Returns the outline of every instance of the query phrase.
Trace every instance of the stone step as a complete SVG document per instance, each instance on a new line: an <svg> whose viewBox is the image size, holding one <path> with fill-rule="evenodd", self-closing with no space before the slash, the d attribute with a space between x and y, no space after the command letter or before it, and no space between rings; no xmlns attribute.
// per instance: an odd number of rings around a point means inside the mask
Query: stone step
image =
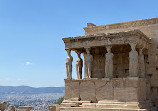
<svg viewBox="0 0 158 111"><path fill-rule="evenodd" d="M99 101L97 105L96 103L96 107L111 108L111 107L114 108L112 107L121 108L127 108L125 107L137 109L138 108L148 108L153 107L153 103L149 102L150 101L144 102L125 102L111 101Z"/></svg>
<svg viewBox="0 0 158 111"><path fill-rule="evenodd" d="M137 104L123 103L119 104L109 103L104 104L106 103L103 104L95 103L84 103L81 105L79 106L82 107L95 108L95 107L98 108L122 108L120 109L125 108L137 109L142 108L148 108L152 107L152 104L148 103L150 104Z"/></svg>
<svg viewBox="0 0 158 111"><path fill-rule="evenodd" d="M112 103L117 104L138 104L143 103L141 104L147 103L151 103L147 101L143 102L123 102L111 100L110 102L110 100L106 101L105 100L103 101L98 101L98 104L105 104L109 103L114 104Z"/></svg>
<svg viewBox="0 0 158 111"><path fill-rule="evenodd" d="M104 104L108 103L121 104L126 102L121 102L113 100L102 100L97 102L99 103L97 104Z"/></svg>
<svg viewBox="0 0 158 111"><path fill-rule="evenodd" d="M73 101L69 100L65 100L61 103L80 103L78 104L87 103L91 103L91 101Z"/></svg>
<svg viewBox="0 0 158 111"><path fill-rule="evenodd" d="M84 103L79 107L84 107L91 108L95 108L97 103Z"/></svg>
<svg viewBox="0 0 158 111"><path fill-rule="evenodd" d="M62 107L61 106L60 111L155 111L157 110L145 109L133 109L127 108L123 109L117 108L91 108L77 107Z"/></svg>
<svg viewBox="0 0 158 111"><path fill-rule="evenodd" d="M118 108L126 108L135 109L139 109L139 106L134 104L96 104L96 107L99 108L115 108L113 107Z"/></svg>
<svg viewBox="0 0 158 111"><path fill-rule="evenodd" d="M60 107L78 107L79 105L79 103L61 103Z"/></svg>

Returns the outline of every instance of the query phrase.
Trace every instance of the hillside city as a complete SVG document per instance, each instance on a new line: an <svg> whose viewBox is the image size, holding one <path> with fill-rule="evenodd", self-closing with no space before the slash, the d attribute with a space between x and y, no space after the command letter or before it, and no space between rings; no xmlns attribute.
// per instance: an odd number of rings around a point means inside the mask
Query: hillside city
<svg viewBox="0 0 158 111"><path fill-rule="evenodd" d="M56 103L57 100L64 95L64 87L41 87L37 88L26 86L0 86L0 100L8 102L8 106L10 105L14 105L17 109L20 106L32 106L34 110L42 111L46 111L48 110L48 106L52 104Z"/></svg>
<svg viewBox="0 0 158 111"><path fill-rule="evenodd" d="M18 108L20 106L31 106L35 109L33 110L44 111L48 111L48 106L56 102L59 97L63 96L63 93L45 93L41 94L1 94L0 96L0 100L2 101L6 101L8 102L8 106L11 105L17 106L15 107Z"/></svg>

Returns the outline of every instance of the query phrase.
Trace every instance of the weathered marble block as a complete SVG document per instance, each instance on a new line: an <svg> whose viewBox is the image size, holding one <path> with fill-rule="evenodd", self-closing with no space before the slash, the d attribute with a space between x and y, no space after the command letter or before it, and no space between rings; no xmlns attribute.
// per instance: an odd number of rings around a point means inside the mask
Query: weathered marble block
<svg viewBox="0 0 158 111"><path fill-rule="evenodd" d="M53 104L48 107L49 111L59 111L59 105L57 104Z"/></svg>
<svg viewBox="0 0 158 111"><path fill-rule="evenodd" d="M146 79L140 78L136 78L130 77L132 78L115 78L109 79L105 78L101 79L95 79L77 80L66 80L65 83L65 100L76 101L80 100L83 101L87 101L96 102L102 100L115 100L127 102L130 101L142 101L146 99Z"/></svg>
<svg viewBox="0 0 158 111"><path fill-rule="evenodd" d="M79 82L77 81L69 80L65 80L65 84L66 82L65 87L65 94L64 99L66 100L70 99L68 100L79 100Z"/></svg>
<svg viewBox="0 0 158 111"><path fill-rule="evenodd" d="M17 110L18 111L30 111L34 108L31 106L19 106Z"/></svg>
<svg viewBox="0 0 158 111"><path fill-rule="evenodd" d="M8 110L9 111L16 111L16 107L12 105L9 105Z"/></svg>
<svg viewBox="0 0 158 111"><path fill-rule="evenodd" d="M137 89L138 88L114 88L114 99L120 101L137 101L138 100Z"/></svg>
<svg viewBox="0 0 158 111"><path fill-rule="evenodd" d="M81 100L86 101L96 101L95 89L95 85L93 81L82 81L84 82L80 82L80 96Z"/></svg>
<svg viewBox="0 0 158 111"><path fill-rule="evenodd" d="M96 81L95 84L96 93L96 97L98 101L101 100L107 99L108 100L112 100L114 97L113 85L112 82L107 80L108 81L104 81L103 80L99 81Z"/></svg>

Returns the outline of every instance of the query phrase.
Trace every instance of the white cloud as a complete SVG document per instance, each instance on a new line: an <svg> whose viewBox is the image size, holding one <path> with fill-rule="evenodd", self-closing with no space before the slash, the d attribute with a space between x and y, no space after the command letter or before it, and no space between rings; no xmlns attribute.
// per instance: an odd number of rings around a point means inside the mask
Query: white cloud
<svg viewBox="0 0 158 111"><path fill-rule="evenodd" d="M26 66L33 64L30 62L26 62L25 65L28 65Z"/></svg>

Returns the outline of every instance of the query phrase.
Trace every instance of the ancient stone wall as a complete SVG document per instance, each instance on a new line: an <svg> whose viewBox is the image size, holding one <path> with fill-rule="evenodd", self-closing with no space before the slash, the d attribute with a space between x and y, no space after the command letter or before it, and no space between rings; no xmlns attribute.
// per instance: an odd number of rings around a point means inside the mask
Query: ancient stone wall
<svg viewBox="0 0 158 111"><path fill-rule="evenodd" d="M129 74L129 54L130 50L131 50L129 45L121 45L119 46L113 46L112 51L113 55L114 53L113 63L114 67L114 71L113 74L114 78L125 77L127 77ZM93 56L92 73L92 78L104 78L105 76L105 61L106 59L105 55L107 52L105 47L98 47L96 48L92 48L91 53Z"/></svg>
<svg viewBox="0 0 158 111"><path fill-rule="evenodd" d="M65 80L65 100L74 100L89 101L96 102L102 100L116 100L124 102L146 100L146 93L143 92L146 92L146 80L141 78L121 78L105 79L107 78L101 79L95 79L97 78L89 80ZM143 86L145 87L142 87Z"/></svg>
<svg viewBox="0 0 158 111"><path fill-rule="evenodd" d="M85 34L87 35L103 33L110 33L133 30L135 29L139 29L141 31L150 38L151 38L151 44L149 48L148 55L148 60L146 62L146 75L150 75L151 77L151 85L152 99L156 102L158 107L158 18L153 18L155 19L150 19L134 21L121 23L114 24L108 25L95 26L91 26L84 28L85 30ZM115 65L114 66L115 68Z"/></svg>

